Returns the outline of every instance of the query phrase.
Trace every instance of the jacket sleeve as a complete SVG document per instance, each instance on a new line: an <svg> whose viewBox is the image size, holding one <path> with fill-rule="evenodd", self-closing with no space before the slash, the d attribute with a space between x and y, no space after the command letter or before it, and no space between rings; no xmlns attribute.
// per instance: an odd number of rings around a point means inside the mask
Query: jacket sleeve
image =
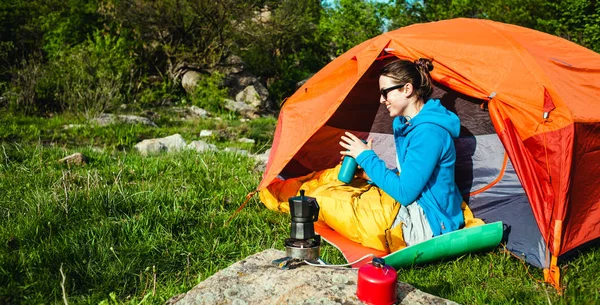
<svg viewBox="0 0 600 305"><path fill-rule="evenodd" d="M408 144L400 175L399 176L391 170L386 167L385 162L380 159L372 150L363 151L356 159L358 163L365 171L374 183L390 196L405 206L410 204L416 200L422 192L438 165L443 150L444 142L446 137L434 128L425 127L413 130L413 134Z"/></svg>

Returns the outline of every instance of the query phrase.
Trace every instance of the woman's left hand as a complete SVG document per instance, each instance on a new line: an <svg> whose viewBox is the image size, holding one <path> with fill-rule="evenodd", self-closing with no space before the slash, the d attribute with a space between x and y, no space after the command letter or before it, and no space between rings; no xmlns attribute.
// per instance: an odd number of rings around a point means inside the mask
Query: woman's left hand
<svg viewBox="0 0 600 305"><path fill-rule="evenodd" d="M372 140L369 140L368 144L363 143L358 137L349 132L345 132L345 135L341 137L340 145L347 150L341 151L340 150L340 154L345 155L351 156L351 157L355 158L363 152L363 151L371 149L372 145Z"/></svg>

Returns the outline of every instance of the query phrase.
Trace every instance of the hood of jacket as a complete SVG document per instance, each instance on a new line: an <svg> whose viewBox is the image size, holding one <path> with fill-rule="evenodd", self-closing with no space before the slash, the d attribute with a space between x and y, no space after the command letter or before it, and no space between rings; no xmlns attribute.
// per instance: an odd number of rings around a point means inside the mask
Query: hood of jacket
<svg viewBox="0 0 600 305"><path fill-rule="evenodd" d="M457 138L460 133L460 121L457 115L445 108L441 103L439 99L429 99L424 105L420 112L414 118L409 118L400 116L395 118L393 124L394 131L401 136L405 136L412 130L418 126L426 123L435 124L447 130L453 138Z"/></svg>

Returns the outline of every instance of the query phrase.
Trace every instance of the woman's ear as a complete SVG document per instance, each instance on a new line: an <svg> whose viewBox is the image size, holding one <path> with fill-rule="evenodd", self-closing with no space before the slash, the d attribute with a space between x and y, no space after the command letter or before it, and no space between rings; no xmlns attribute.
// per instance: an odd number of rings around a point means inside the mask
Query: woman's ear
<svg viewBox="0 0 600 305"><path fill-rule="evenodd" d="M407 97L409 97L413 94L414 90L413 84L412 83L408 83L403 87L401 92Z"/></svg>

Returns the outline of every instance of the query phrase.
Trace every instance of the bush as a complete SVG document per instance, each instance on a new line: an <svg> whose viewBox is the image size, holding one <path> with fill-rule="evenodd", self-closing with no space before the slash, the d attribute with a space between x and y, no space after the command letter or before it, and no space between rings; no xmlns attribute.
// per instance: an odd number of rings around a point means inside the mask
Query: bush
<svg viewBox="0 0 600 305"><path fill-rule="evenodd" d="M143 108L159 106L171 104L180 99L185 93L181 86L167 78L157 82L149 82L147 78L144 78L141 82L143 89L136 95L136 102Z"/></svg>
<svg viewBox="0 0 600 305"><path fill-rule="evenodd" d="M11 111L28 115L41 113L45 111L56 109L56 104L48 99L44 84L48 80L49 76L48 70L39 57L32 57L28 60L23 60L20 66L13 68L13 75L10 83L6 85L7 91L2 97L6 105Z"/></svg>
<svg viewBox="0 0 600 305"><path fill-rule="evenodd" d="M55 81L57 99L63 110L90 117L126 102L127 97L133 92L134 61L125 37L113 35L96 31L91 39L64 52L59 54L51 60L50 65L52 75Z"/></svg>
<svg viewBox="0 0 600 305"><path fill-rule="evenodd" d="M190 96L190 100L191 104L213 112L219 112L223 111L224 100L228 98L228 89L223 87L223 75L219 73L213 73L213 75L202 77L199 81L195 89Z"/></svg>

